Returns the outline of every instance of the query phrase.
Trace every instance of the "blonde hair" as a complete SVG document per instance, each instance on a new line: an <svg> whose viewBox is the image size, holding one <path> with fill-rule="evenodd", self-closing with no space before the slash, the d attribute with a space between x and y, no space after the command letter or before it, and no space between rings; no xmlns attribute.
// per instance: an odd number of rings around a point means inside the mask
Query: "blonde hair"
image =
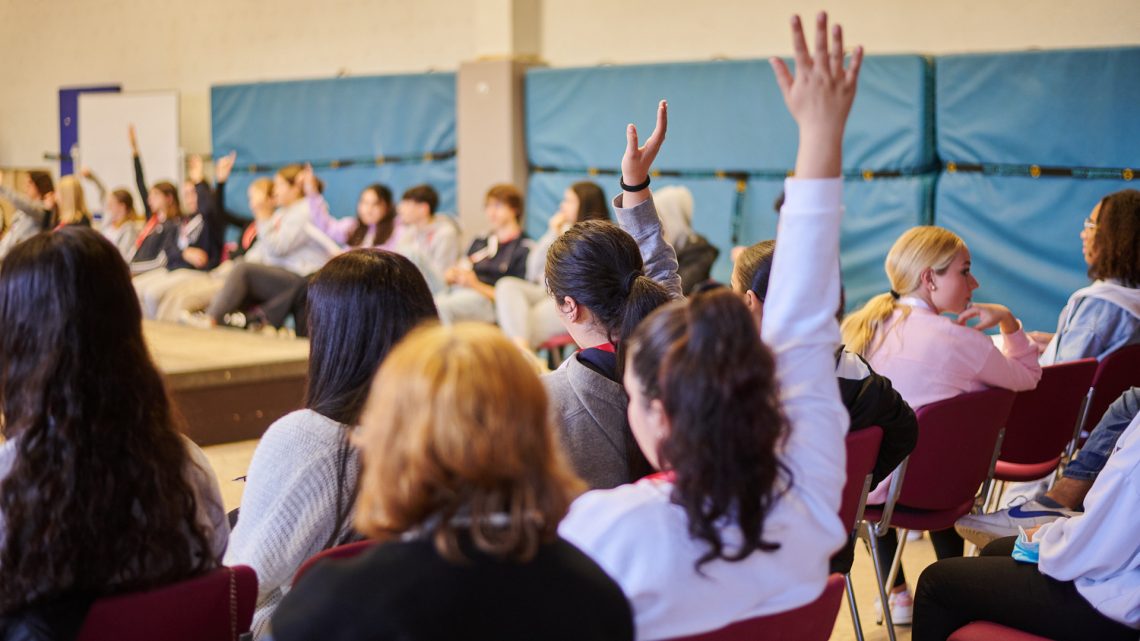
<svg viewBox="0 0 1140 641"><path fill-rule="evenodd" d="M547 397L542 383L518 349L495 328L480 324L460 324L450 327L430 326L413 331L387 356L374 380L357 438L364 463L354 523L359 532L384 541L421 527L443 557L453 561L461 560L458 534L468 531L477 550L498 557L522 562L532 559L540 543L553 541L573 498L583 487L566 463L549 420Z"/></svg>
<svg viewBox="0 0 1140 641"><path fill-rule="evenodd" d="M273 195L274 184L272 179L263 176L255 179L250 183L250 187L259 190L266 197L270 199Z"/></svg>
<svg viewBox="0 0 1140 641"><path fill-rule="evenodd" d="M872 349L880 329L896 308L901 309L904 317L909 314L909 306L899 304L895 295L904 296L920 288L922 273L928 268L939 274L944 273L957 254L967 246L954 232L935 226L917 226L902 234L889 251L885 261L885 269L892 291L875 296L858 311L847 316L841 327L843 339L847 350L866 356Z"/></svg>
<svg viewBox="0 0 1140 641"><path fill-rule="evenodd" d="M73 224L85 219L90 221L91 215L87 207L83 190L80 182L74 175L68 175L61 178L57 187L56 192L59 222L63 224Z"/></svg>

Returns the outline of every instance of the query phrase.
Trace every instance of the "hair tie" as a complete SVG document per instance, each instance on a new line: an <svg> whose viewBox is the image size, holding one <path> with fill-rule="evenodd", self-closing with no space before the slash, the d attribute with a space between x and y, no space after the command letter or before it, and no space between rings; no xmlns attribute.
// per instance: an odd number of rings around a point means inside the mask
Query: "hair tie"
<svg viewBox="0 0 1140 641"><path fill-rule="evenodd" d="M638 271L632 271L627 277L624 284L624 291L628 294L632 288L634 281L642 274Z"/></svg>
<svg viewBox="0 0 1140 641"><path fill-rule="evenodd" d="M897 300L900 298L900 294L896 291L890 288L889 293L893 299Z"/></svg>

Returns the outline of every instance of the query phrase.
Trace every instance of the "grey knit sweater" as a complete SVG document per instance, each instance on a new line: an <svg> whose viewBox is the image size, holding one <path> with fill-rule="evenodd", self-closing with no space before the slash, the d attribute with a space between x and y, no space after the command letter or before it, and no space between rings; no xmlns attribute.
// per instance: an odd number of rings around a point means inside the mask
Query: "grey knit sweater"
<svg viewBox="0 0 1140 641"><path fill-rule="evenodd" d="M635 480L629 476L627 443L632 442L624 436L628 430L626 414L628 401L621 384L588 368L575 357L571 357L557 370L543 377L563 444L575 471L592 488L609 488ZM673 298L683 297L675 250L664 240L661 224L653 200L649 199L631 208L622 208L622 196L618 194L613 203L619 225L637 241L644 263L645 274L665 286Z"/></svg>
<svg viewBox="0 0 1140 641"><path fill-rule="evenodd" d="M339 458L347 427L311 410L294 411L271 425L258 444L249 468L238 521L231 535L225 558L226 565L249 565L258 576L258 599L252 627L255 639L265 637L270 616L291 585L293 576L301 564L326 546L336 522L338 498L342 508L351 508L350 493L357 483L359 461L354 450L350 451L345 471L342 495L338 497ZM351 515L346 511L348 517L335 538L334 544L345 540L351 530Z"/></svg>

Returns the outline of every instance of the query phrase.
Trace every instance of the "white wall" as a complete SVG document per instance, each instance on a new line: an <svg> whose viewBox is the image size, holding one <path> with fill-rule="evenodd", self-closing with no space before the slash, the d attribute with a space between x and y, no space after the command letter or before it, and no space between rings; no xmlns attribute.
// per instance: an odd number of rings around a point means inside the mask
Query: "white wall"
<svg viewBox="0 0 1140 641"><path fill-rule="evenodd" d="M181 95L181 129L184 147L191 152L209 151L209 85L218 83L333 76L343 69L354 75L456 69L460 62L489 54L486 43L505 39L488 24L486 13L506 14L501 0L223 0L54 0L46 3L0 0L0 166L45 165L40 154L58 148L57 90L62 86L120 82L126 91L177 89ZM750 58L789 53L787 17L796 10L811 16L823 3L798 0L717 0L518 0L538 5L540 32L532 41L547 61L556 66L708 59L715 56ZM870 53L907 52L937 53L1140 44L1140 3L1135 0L1088 0L1078 3L1055 0L961 0L951 3L924 0L842 0L827 7L846 26L850 42L863 43Z"/></svg>

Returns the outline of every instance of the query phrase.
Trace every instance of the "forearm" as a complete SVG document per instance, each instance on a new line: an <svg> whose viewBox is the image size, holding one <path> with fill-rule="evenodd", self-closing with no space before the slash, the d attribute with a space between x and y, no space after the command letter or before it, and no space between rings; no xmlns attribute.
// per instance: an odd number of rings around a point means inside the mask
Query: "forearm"
<svg viewBox="0 0 1140 641"><path fill-rule="evenodd" d="M133 157L136 186L141 198L146 219L150 219L154 213L151 208L148 201L148 189L146 183L141 158L136 152Z"/></svg>

